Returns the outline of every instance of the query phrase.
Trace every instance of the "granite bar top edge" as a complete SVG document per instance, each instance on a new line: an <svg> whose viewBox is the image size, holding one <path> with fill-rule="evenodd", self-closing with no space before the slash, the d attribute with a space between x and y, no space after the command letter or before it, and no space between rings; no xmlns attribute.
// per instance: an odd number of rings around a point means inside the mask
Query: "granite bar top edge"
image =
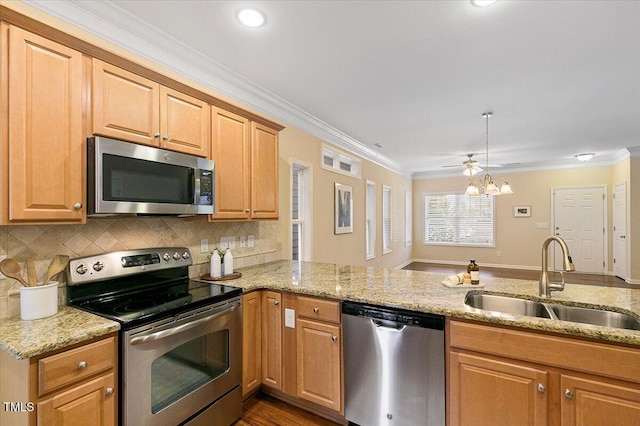
<svg viewBox="0 0 640 426"><path fill-rule="evenodd" d="M582 337L612 343L640 346L640 331L598 326L533 317L470 311L464 303L465 294L471 290L515 296L552 303L611 309L632 314L640 319L640 290L577 284L566 284L564 292L554 292L552 300L541 300L538 296L538 281L489 277L481 280L483 287L469 285L450 288L440 284L446 275L419 271L390 269L311 262L280 260L241 269L242 278L224 283L242 288L244 292L266 289L339 300L357 302L443 315L447 317L553 333L576 337Z"/></svg>
<svg viewBox="0 0 640 426"><path fill-rule="evenodd" d="M40 319L26 321L17 316L0 319L0 349L8 353L18 360L30 358L109 334L117 331L121 328L119 323L89 313L72 307L63 305L59 307L58 313L52 316Z"/></svg>

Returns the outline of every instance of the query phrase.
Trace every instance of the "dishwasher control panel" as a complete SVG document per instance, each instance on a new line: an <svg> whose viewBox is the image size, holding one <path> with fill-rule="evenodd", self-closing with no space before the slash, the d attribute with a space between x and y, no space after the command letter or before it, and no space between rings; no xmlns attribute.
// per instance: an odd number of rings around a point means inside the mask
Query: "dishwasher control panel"
<svg viewBox="0 0 640 426"><path fill-rule="evenodd" d="M402 325L408 325L441 330L444 330L444 317L440 315L418 312L379 306L350 302L343 302L342 307L342 313L346 315L351 315L383 321L391 322Z"/></svg>

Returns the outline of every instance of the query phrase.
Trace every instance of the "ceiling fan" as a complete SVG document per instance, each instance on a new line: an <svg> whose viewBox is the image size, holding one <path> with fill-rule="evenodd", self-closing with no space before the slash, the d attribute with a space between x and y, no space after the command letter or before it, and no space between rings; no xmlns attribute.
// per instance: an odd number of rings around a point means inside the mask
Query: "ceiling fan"
<svg viewBox="0 0 640 426"><path fill-rule="evenodd" d="M466 176L470 176L474 175L479 172L483 171L482 167L486 167L486 165L481 165L478 161L473 159L474 153L469 153L471 154L467 154L467 159L462 163L463 169L463 174ZM449 168L460 167L460 165L444 165L443 168ZM502 167L499 165L490 165L490 167Z"/></svg>

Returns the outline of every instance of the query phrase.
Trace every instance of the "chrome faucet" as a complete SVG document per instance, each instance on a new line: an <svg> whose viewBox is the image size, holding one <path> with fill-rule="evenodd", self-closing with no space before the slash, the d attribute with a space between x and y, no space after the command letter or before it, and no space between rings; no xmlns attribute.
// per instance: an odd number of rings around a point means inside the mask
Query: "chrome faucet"
<svg viewBox="0 0 640 426"><path fill-rule="evenodd" d="M542 262L541 273L539 283L539 297L550 298L551 296L551 291L563 291L565 283L563 271L560 271L562 279L562 282L550 282L548 275L548 247L551 242L554 241L558 242L563 252L563 269L568 272L575 271L575 267L570 256L568 247L564 240L557 236L550 236L543 242L542 249Z"/></svg>

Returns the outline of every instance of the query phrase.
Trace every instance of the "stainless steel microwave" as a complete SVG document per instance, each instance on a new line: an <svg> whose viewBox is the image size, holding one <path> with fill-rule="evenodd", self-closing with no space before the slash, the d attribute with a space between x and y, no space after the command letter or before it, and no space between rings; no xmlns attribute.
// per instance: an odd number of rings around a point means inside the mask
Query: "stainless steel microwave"
<svg viewBox="0 0 640 426"><path fill-rule="evenodd" d="M100 137L90 137L87 143L87 195L88 215L92 216L118 214L140 214L181 215L212 214L214 210L214 162L208 159L147 146Z"/></svg>

